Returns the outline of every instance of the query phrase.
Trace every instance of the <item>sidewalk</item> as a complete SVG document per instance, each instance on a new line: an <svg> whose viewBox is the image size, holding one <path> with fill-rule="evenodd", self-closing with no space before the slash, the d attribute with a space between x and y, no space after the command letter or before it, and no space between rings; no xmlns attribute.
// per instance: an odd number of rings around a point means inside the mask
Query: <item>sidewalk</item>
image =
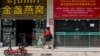
<svg viewBox="0 0 100 56"><path fill-rule="evenodd" d="M92 47L88 48L90 47L84 48L85 47L81 48L83 47L77 48L71 47L73 48L66 47L66 48L64 47L60 47L56 48L53 50L49 49L37 48L36 48L29 46L30 47L26 47L28 51L40 51L38 52L43 51L47 52L45 51L52 52L50 51L55 52L85 52L83 51L90 52L95 52L93 51L97 52L95 51L100 52L100 48L98 47ZM9 47L2 47L1 46L0 51L3 51ZM12 47L13 49L17 49L19 47Z"/></svg>
<svg viewBox="0 0 100 56"><path fill-rule="evenodd" d="M100 56L100 48L96 47L95 47L91 48L93 47L89 48L73 48L65 47L67 48L61 47L56 48L53 50L49 49L37 48L36 48L29 46L28 48L27 46L28 53L32 54L32 56L41 56L41 54L52 54L52 56ZM0 48L0 54L4 55L3 54L4 50L8 48L9 47L4 47ZM13 49L17 49L19 47L12 47Z"/></svg>

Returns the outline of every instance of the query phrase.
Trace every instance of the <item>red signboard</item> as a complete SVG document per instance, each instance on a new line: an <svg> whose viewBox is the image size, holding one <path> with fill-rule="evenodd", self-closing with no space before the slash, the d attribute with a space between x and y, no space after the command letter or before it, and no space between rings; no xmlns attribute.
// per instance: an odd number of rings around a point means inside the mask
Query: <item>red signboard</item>
<svg viewBox="0 0 100 56"><path fill-rule="evenodd" d="M100 0L55 0L54 3L54 17L57 18L100 18Z"/></svg>

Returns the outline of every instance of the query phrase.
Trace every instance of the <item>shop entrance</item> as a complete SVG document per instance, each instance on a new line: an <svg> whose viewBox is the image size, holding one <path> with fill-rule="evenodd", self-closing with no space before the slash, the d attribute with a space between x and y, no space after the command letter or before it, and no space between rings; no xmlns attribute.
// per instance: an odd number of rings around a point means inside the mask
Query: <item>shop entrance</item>
<svg viewBox="0 0 100 56"><path fill-rule="evenodd" d="M35 21L31 20L16 20L16 42L17 46L19 43L23 43L29 45L33 44L32 43L32 41L33 35L32 37L33 29L34 27L35 29Z"/></svg>
<svg viewBox="0 0 100 56"><path fill-rule="evenodd" d="M95 46L96 47L100 46L100 42L99 44L100 40L100 20L55 20L55 46L60 47L67 47L65 46L70 47L94 47Z"/></svg>
<svg viewBox="0 0 100 56"><path fill-rule="evenodd" d="M23 43L29 45L30 46L31 45L35 46L42 45L44 41L41 40L41 37L44 32L46 25L46 20L45 19L37 20L36 19L32 20L13 20L3 19L5 20L1 20L1 24L2 22L1 27L2 32L0 33L2 33L1 36L2 37L1 40L2 41L4 46L8 46L8 44L11 44L13 46L20 44L18 43Z"/></svg>
<svg viewBox="0 0 100 56"><path fill-rule="evenodd" d="M42 42L44 41L40 40L43 33L45 29L46 25L46 20L42 19L43 20L16 20L16 44L17 46L20 42L22 45L22 43L29 46L33 45L34 46L41 45L44 43Z"/></svg>

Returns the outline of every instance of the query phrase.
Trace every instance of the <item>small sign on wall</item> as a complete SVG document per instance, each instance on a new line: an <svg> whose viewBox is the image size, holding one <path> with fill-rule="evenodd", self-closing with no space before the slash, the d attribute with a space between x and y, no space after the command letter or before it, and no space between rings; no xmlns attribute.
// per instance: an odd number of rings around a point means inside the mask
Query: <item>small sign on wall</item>
<svg viewBox="0 0 100 56"><path fill-rule="evenodd" d="M49 25L53 25L54 23L54 22L53 18L50 18L49 21Z"/></svg>
<svg viewBox="0 0 100 56"><path fill-rule="evenodd" d="M90 23L90 27L95 27L95 24L94 23Z"/></svg>

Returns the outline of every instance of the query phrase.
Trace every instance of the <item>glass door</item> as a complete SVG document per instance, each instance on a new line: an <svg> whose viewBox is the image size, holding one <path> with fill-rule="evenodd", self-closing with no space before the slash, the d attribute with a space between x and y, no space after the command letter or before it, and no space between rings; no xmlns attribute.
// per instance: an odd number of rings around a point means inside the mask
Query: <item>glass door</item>
<svg viewBox="0 0 100 56"><path fill-rule="evenodd" d="M66 21L67 26L66 24L66 26L67 30L66 28L66 46L81 46L82 42L80 41L82 40L80 34L80 29L81 31L80 27L80 23L81 25L80 20L70 20Z"/></svg>
<svg viewBox="0 0 100 56"><path fill-rule="evenodd" d="M100 35L100 28L99 30L100 26L100 20L56 20L55 23L55 46L60 46L67 47L65 46L76 47L74 46L79 47L87 47L96 46L100 46L99 41L100 43L100 37L99 39Z"/></svg>
<svg viewBox="0 0 100 56"><path fill-rule="evenodd" d="M36 47L42 47L44 44L44 39L43 35L46 27L46 20L35 20L35 25L36 25L34 29L33 27L33 36L32 45Z"/></svg>

